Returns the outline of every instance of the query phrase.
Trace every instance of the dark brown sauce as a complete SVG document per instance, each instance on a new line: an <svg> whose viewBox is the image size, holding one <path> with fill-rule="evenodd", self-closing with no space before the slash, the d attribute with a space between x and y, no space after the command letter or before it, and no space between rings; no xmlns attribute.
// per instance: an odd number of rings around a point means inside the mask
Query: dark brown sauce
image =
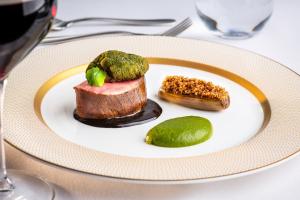
<svg viewBox="0 0 300 200"><path fill-rule="evenodd" d="M162 112L162 108L157 103L152 100L148 99L147 102L146 106L139 112L133 115L121 117L120 118L102 119L90 119L82 118L76 114L76 109L75 109L73 114L75 119L85 124L96 127L115 128L119 128L133 126L143 124L152 121L156 119L160 116Z"/></svg>

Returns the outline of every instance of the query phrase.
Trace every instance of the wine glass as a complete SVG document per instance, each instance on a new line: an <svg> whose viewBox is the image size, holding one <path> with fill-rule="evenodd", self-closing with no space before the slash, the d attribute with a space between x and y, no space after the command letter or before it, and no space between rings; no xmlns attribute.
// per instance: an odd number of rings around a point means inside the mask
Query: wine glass
<svg viewBox="0 0 300 200"><path fill-rule="evenodd" d="M0 152L0 199L11 200L46 200L54 198L54 191L50 186L50 185L40 178L30 175L25 172L16 170L6 170L3 128L3 104L6 79L13 67L19 62L42 40L49 30L51 25L52 20L56 13L56 0L0 0L0 25L1 29L0 34Z"/></svg>

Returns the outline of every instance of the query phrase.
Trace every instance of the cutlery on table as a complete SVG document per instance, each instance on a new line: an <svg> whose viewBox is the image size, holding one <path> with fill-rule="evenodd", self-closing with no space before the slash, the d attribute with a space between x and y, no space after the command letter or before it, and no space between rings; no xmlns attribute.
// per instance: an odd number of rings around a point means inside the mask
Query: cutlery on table
<svg viewBox="0 0 300 200"><path fill-rule="evenodd" d="M88 22L104 22L113 24L124 25L131 25L142 26L140 25L146 26L163 24L172 23L176 21L175 19L132 19L114 18L110 18L94 17L91 17L87 18L82 18L70 20L63 20L56 18L54 19L53 24L51 28L52 31L58 31L63 30L77 23Z"/></svg>
<svg viewBox="0 0 300 200"><path fill-rule="evenodd" d="M46 38L40 43L45 45L50 44L57 44L61 43L78 39L96 36L105 35L141 35L160 36L176 36L187 29L188 28L192 25L192 20L188 17L173 27L161 33L153 34L149 34L141 33L126 31L109 31L87 34L75 36L54 36Z"/></svg>

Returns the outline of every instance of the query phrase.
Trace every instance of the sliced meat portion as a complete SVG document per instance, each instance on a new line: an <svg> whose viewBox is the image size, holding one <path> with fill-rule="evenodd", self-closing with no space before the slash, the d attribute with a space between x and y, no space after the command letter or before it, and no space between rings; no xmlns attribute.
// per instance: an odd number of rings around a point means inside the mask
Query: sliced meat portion
<svg viewBox="0 0 300 200"><path fill-rule="evenodd" d="M103 86L99 87L90 86L86 81L80 84L74 88L76 93L76 114L83 118L94 119L103 119L121 117L133 114L138 112L146 105L147 99L144 76L136 80L119 82L109 83L105 83Z"/></svg>

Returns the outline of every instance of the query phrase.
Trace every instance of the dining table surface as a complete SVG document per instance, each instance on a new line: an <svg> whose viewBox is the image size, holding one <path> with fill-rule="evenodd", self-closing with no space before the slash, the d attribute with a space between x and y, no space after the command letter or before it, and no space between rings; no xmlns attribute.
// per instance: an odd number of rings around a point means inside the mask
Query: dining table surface
<svg viewBox="0 0 300 200"><path fill-rule="evenodd" d="M56 189L56 200L98 200L103 199L108 200L135 199L144 200L148 199L175 200L181 200L185 199L192 200L230 200L241 199L245 200L262 199L283 200L281 199L296 200L300 199L300 156L296 155L291 159L275 167L245 176L215 182L201 183L196 184L154 185L131 183L115 180L105 179L72 171L47 164L23 153L8 144L6 150L8 167L27 171L45 177ZM275 0L274 8L272 16L260 33L249 39L241 40L229 40L218 38L208 31L197 15L194 0L124 0L58 0L57 18L65 20L84 17L107 17L130 18L173 18L179 21L187 17L192 17L193 25L187 30L182 33L177 37L199 40L206 40L233 46L251 51L270 58L286 66L300 75L300 23L296 20L300 20L300 0ZM146 26L130 26L91 24L85 25L81 24L59 32L50 32L49 35L72 35L111 30L127 30L144 33L160 33L173 25ZM36 51L47 46L39 46ZM264 80L268 82L268 76Z"/></svg>

